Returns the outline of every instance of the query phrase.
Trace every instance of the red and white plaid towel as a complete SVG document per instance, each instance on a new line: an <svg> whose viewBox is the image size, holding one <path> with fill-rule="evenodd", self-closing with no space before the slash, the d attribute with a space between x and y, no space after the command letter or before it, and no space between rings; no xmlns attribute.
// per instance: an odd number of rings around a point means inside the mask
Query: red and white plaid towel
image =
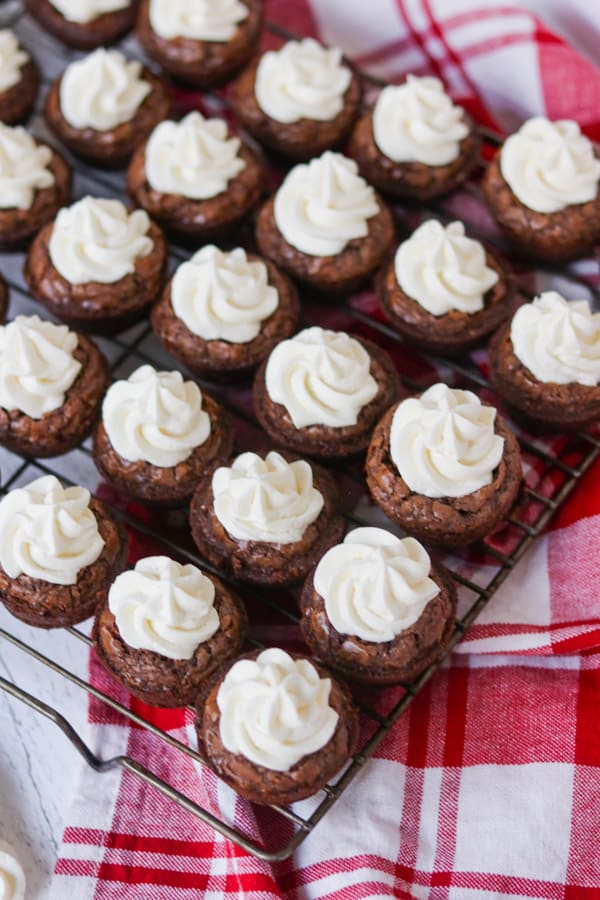
<svg viewBox="0 0 600 900"><path fill-rule="evenodd" d="M599 464L587 476L554 523L554 529L522 560L450 661L431 682L379 748L374 759L292 859L273 867L255 860L127 773L82 773L56 869L51 900L190 900L227 897L351 900L394 897L463 900L542 898L549 900L593 900L600 897L600 473ZM464 0L312 0L270 0L268 14L295 31L339 42L362 64L393 80L408 71L436 73L481 122L507 128L534 112L578 118L589 135L600 139L600 72L530 14L517 7ZM254 820L250 809L212 775L98 703L91 702L90 717L93 747L105 758L125 751L189 795L255 836L284 842L281 823L268 812ZM128 698L91 659L91 681L183 740L194 741L190 716L181 711L155 712ZM356 301L372 309L374 299L367 294ZM587 264L586 275L597 279L597 264Z"/></svg>

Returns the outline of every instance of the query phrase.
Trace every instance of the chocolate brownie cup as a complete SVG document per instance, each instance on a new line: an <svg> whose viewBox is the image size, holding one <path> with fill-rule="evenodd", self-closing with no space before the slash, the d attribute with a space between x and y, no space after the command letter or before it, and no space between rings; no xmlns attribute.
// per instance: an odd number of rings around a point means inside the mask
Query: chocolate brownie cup
<svg viewBox="0 0 600 900"><path fill-rule="evenodd" d="M211 244L204 247L189 260L180 265L152 311L151 320L154 331L169 353L195 373L209 379L226 379L247 375L263 360L278 343L295 332L300 316L300 306L296 290L291 281L272 264L246 252L240 247L226 254Z"/></svg>
<svg viewBox="0 0 600 900"><path fill-rule="evenodd" d="M377 279L377 292L381 306L397 331L413 344L435 353L450 355L460 354L473 348L498 327L511 314L514 296L512 280L495 257L477 241L467 237L462 222L453 222L445 227L436 220L424 222L398 249L394 258Z"/></svg>
<svg viewBox="0 0 600 900"><path fill-rule="evenodd" d="M337 493L333 479L327 472L302 460L287 459L273 450L263 458L255 453L247 452L240 455L227 467L216 467L198 485L193 497L190 510L190 522L193 538L202 556L221 572L236 580L274 586L288 585L303 578L324 552L340 540L344 531L344 522L337 509Z"/></svg>
<svg viewBox="0 0 600 900"><path fill-rule="evenodd" d="M400 393L399 377L391 359L386 352L370 341L315 326L302 331L294 337L278 344L258 371L254 384L254 409L260 424L276 443L300 453L326 458L347 457L366 450L374 426L391 404L395 403Z"/></svg>
<svg viewBox="0 0 600 900"><path fill-rule="evenodd" d="M12 490L0 502L0 601L15 616L28 624L44 628L52 628L72 625L87 619L104 600L111 582L126 564L127 542L125 533L104 504L89 495L89 490L76 486L64 488L53 475L38 478L26 486Z"/></svg>
<svg viewBox="0 0 600 900"><path fill-rule="evenodd" d="M196 726L200 751L217 774L243 797L257 804L289 804L314 794L328 783L344 766L358 747L359 727L358 713L347 688L324 668L305 657L274 648L248 654L220 669L214 677L211 686L198 698Z"/></svg>
<svg viewBox="0 0 600 900"><path fill-rule="evenodd" d="M584 136L576 122L567 120L553 122L543 117L537 117L527 121L518 131L507 139L487 168L482 184L484 195L498 226L513 248L525 256L554 264L558 264L590 254L600 241L600 149Z"/></svg>
<svg viewBox="0 0 600 900"><path fill-rule="evenodd" d="M5 326L0 326L0 444L14 452L36 457L48 457L62 454L76 446L88 435L98 415L102 399L109 383L108 365L104 357L92 341L84 335L71 331L65 326L41 320L35 316L20 316Z"/></svg>
<svg viewBox="0 0 600 900"><path fill-rule="evenodd" d="M0 197L0 249L13 250L22 248L34 234L55 217L60 208L68 202L71 189L71 169L58 152L43 143L38 142L21 127L10 127L0 123L0 182L2 186Z"/></svg>
<svg viewBox="0 0 600 900"><path fill-rule="evenodd" d="M144 49L164 70L177 79L194 87L205 90L224 83L234 76L248 61L254 53L261 35L263 22L263 0L221 0L207 4L206 0L142 0L136 28L136 36Z"/></svg>
<svg viewBox="0 0 600 900"><path fill-rule="evenodd" d="M258 215L256 237L260 252L301 282L320 292L337 295L350 292L368 277L384 260L394 240L394 223L390 212L376 193L358 173L356 163L340 154L327 151L323 156L292 169L273 198L265 204Z"/></svg>
<svg viewBox="0 0 600 900"><path fill-rule="evenodd" d="M350 139L348 152L358 163L362 176L383 192L407 200L423 201L438 197L454 189L468 177L478 163L481 141L470 119L461 107L454 105L437 78L408 75L404 84L384 87L377 100L374 109L363 115L357 123Z"/></svg>
<svg viewBox="0 0 600 900"><path fill-rule="evenodd" d="M43 28L63 43L71 47L84 50L89 50L112 43L120 38L133 28L137 14L138 0L25 0L25 7L31 16L36 19Z"/></svg>
<svg viewBox="0 0 600 900"><path fill-rule="evenodd" d="M178 237L207 240L225 235L237 226L258 203L262 195L264 183L264 167L252 149L230 133L225 121L217 118L207 119L194 110L179 122L163 121L155 128L147 142L136 150L128 171L128 189L130 196L164 227Z"/></svg>
<svg viewBox="0 0 600 900"><path fill-rule="evenodd" d="M516 500L522 479L520 451L516 438L491 406L482 403L473 392L453 389L439 382L419 396L404 400L388 411L376 428L367 455L366 472L368 487L375 503L395 522L420 540L449 548L471 543L490 533L508 513Z"/></svg>
<svg viewBox="0 0 600 900"><path fill-rule="evenodd" d="M23 273L32 296L43 304L57 317L78 328L103 333L114 333L137 321L163 288L168 258L167 244L160 229L143 210L130 211L119 201L86 197L69 207L61 210L54 221L40 231L30 246Z"/></svg>
<svg viewBox="0 0 600 900"><path fill-rule="evenodd" d="M413 538L400 539L384 529L367 527L351 531L342 543L330 549L320 560L315 570L306 580L301 599L303 636L312 653L327 665L354 681L377 685L409 683L441 655L452 635L455 621L456 596L452 582L442 571L432 567L431 559L421 544Z"/></svg>
<svg viewBox="0 0 600 900"><path fill-rule="evenodd" d="M526 424L562 430L585 428L600 421L600 313L592 313L586 300L568 302L558 293L552 291L544 293L519 309L514 316L492 339L489 350L490 378L495 389Z"/></svg>
<svg viewBox="0 0 600 900"><path fill-rule="evenodd" d="M171 103L167 87L161 79L137 61L128 60L120 51L101 47L82 59L72 62L50 88L44 110L46 121L58 138L76 155L94 165L110 168L117 168L126 165L137 146L143 142L157 124L169 115Z"/></svg>
<svg viewBox="0 0 600 900"><path fill-rule="evenodd" d="M182 565L166 556L140 559L133 569L118 576L110 588L107 600L97 608L92 638L97 655L107 670L136 697L153 706L178 707L193 704L204 681L220 666L238 655L244 642L247 620L245 609L240 599L217 579L206 575L193 564Z"/></svg>
<svg viewBox="0 0 600 900"><path fill-rule="evenodd" d="M131 374L127 380L116 381L109 389L104 400L101 420L94 431L93 454L97 468L104 477L128 495L154 505L173 506L185 504L210 465L229 458L233 445L233 424L225 411L192 381L184 381L180 372L157 372L152 366L143 365Z"/></svg>
<svg viewBox="0 0 600 900"><path fill-rule="evenodd" d="M236 115L250 133L264 145L291 159L298 161L308 160L340 144L349 131L356 117L362 94L360 81L349 65L343 62L341 49L334 47L326 48L310 37L301 41L290 41L278 50L267 51L250 65L232 86L229 96Z"/></svg>
<svg viewBox="0 0 600 900"><path fill-rule="evenodd" d="M38 67L28 51L20 45L19 40L15 33L7 29L0 29L0 121L8 125L14 125L27 119L35 103L39 88L40 79Z"/></svg>

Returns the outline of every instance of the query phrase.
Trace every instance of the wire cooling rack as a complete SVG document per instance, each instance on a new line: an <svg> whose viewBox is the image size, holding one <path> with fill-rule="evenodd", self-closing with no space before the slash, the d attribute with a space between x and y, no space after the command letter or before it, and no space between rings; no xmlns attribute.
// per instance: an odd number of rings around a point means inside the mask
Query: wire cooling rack
<svg viewBox="0 0 600 900"><path fill-rule="evenodd" d="M103 759L92 751L78 732L57 709L1 676L0 688L55 723L94 770L102 772L120 767L146 782L193 815L259 858L269 861L284 860L301 844L350 784L397 721L489 601L592 463L600 456L600 440L588 433L556 436L549 442L516 428L523 455L526 477L519 501L510 516L493 535L456 556L442 558L460 593L460 616L444 654L415 681L397 688L356 694L363 719L363 745L339 778L321 790L309 815L301 815L296 808L276 806L271 809L290 824L281 830L286 838L275 847L261 843L185 795L128 754ZM362 294L328 308L313 305L307 297L304 307L306 323L324 324L368 335L390 350L399 363L401 380L409 390L420 390L440 378L452 384L474 390L489 401L496 401L484 376L486 358L481 353L460 362L413 355L392 328L382 319L371 294ZM2 451L3 493L44 474L54 474L68 484L77 472L77 482L99 493L131 532L179 558L212 569L196 553L177 513L158 516L115 497L99 484L87 441L67 455L44 462ZM6 629L0 628L0 638L123 716L173 749L201 765L200 753ZM298 618L290 592L241 590L253 613L249 644L257 648L269 642L299 642ZM110 362L112 376L124 377L144 362L163 368L175 365L156 341L146 321L112 339L96 338ZM395 208L400 230L412 227L425 215L447 220L457 217L457 207L468 231L502 254L503 248L491 230L481 226L482 200L476 180L469 182L440 207L414 210ZM66 65L65 51L22 13L19 3L6 3L3 23L13 26L40 61L45 87ZM348 525L383 524L393 527L369 502L358 464L334 465ZM239 450L269 446L253 415L249 390L216 388L209 386L236 419ZM76 171L74 195L124 196L124 175L95 171L71 159ZM523 299L529 299L546 274L559 275L574 290L599 300L594 288L573 271L532 270L522 266L517 269L518 290ZM23 256L0 257L0 266L11 287L11 314L38 310L28 296L21 275ZM225 101L220 97L202 97L205 109L227 114ZM66 628L74 644L90 645L90 639L82 629ZM272 40L295 37L276 25L267 26ZM363 74L367 96L377 90L382 82ZM34 133L47 137L42 119L37 115L32 122ZM191 253L172 245L173 265ZM498 143L498 137L487 130L481 133L488 148ZM139 57L139 49L128 38L123 49Z"/></svg>

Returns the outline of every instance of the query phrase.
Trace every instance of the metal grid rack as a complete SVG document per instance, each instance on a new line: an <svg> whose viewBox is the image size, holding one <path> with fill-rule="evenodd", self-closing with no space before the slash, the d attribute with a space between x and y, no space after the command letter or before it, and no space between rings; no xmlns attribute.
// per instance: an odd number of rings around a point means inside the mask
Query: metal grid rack
<svg viewBox="0 0 600 900"><path fill-rule="evenodd" d="M271 862L285 859L302 843L357 775L401 715L406 710L534 541L589 467L600 455L600 440L588 433L557 437L550 447L516 428L524 457L535 474L533 486L525 483L517 506L502 527L504 538L500 550L493 536L469 549L469 566L458 556L443 559L460 592L464 609L444 654L412 683L401 685L401 691L389 692L392 707L379 712L375 703L357 696L367 736L358 752L338 780L324 788L312 813L304 817L291 807L271 808L292 825L293 834L282 846L271 847L257 842L168 784L147 767L126 754L104 759L93 753L76 730L58 710L1 676L0 688L55 723L92 768L99 772L119 767L139 777L192 814L257 857ZM7 630L0 627L0 638L77 686L179 752L201 764L200 753L147 720ZM97 339L109 358L113 377L123 377L123 366L132 368L144 362L161 367L174 364L155 341L147 322L111 340ZM89 444L85 443L62 459L43 462L32 458L13 458L10 476L1 487L2 493L41 474L54 474L69 484L70 457L85 456L87 470L92 473ZM112 504L113 512L133 530L159 544L179 558L211 569L194 551L185 534L165 536L164 521L142 521L133 513ZM366 332L388 346L402 343L396 332L377 316L350 300L334 308L346 318L346 327ZM489 386L475 363L426 358L441 378L488 395ZM297 639L299 617L273 592L242 591L251 604L286 623L292 640ZM346 504L345 514L350 524L373 524L356 498L358 489L366 493L358 468L332 466L354 500ZM81 180L77 189L123 195L123 177L77 167ZM260 439L257 425L241 393L216 391L220 401L229 407L242 430ZM18 23L28 29L26 38L39 57L49 53L53 69L63 69L64 59L56 59L56 44L25 19ZM400 375L408 390L421 390L435 379L430 370L428 376ZM27 293L18 275L8 277L13 297L27 305ZM589 285L570 270L561 271L561 276L597 297ZM79 628L68 628L72 641L90 645L90 638ZM420 212L447 220L451 213L442 206ZM462 191L480 202L477 184L469 182ZM295 37L277 26L269 26L272 33L284 39ZM382 83L364 74L366 88L376 88ZM175 263L190 254L172 246ZM486 131L482 136L490 144L498 143L496 136ZM260 647L263 642L251 632L250 645ZM14 21L20 18L20 8L14 7ZM489 244L489 235L478 235ZM397 210L401 223L405 212ZM312 320L309 304L307 320ZM76 460L75 471L82 469Z"/></svg>

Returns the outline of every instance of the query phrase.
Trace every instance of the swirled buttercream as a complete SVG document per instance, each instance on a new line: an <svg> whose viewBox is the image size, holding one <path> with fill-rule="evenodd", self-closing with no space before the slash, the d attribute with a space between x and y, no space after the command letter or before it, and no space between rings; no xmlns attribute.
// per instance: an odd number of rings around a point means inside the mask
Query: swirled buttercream
<svg viewBox="0 0 600 900"><path fill-rule="evenodd" d="M48 0L51 4L67 21L82 24L87 24L102 16L125 9L131 5L132 0Z"/></svg>
<svg viewBox="0 0 600 900"><path fill-rule="evenodd" d="M0 29L0 92L7 90L17 84L22 78L21 68L30 60L29 54L19 45L18 39L15 33L8 29Z"/></svg>
<svg viewBox="0 0 600 900"><path fill-rule="evenodd" d="M149 13L150 24L155 33L168 41L180 37L196 40L225 43L233 38L239 26L249 15L248 7L239 0L150 0Z"/></svg>
<svg viewBox="0 0 600 900"><path fill-rule="evenodd" d="M0 208L5 209L15 208L25 210L30 209L37 191L52 186L55 182L55 178L49 166L53 154L49 147L38 143L21 127L11 127L0 123Z"/></svg>
<svg viewBox="0 0 600 900"><path fill-rule="evenodd" d="M0 841L0 900L25 900L26 880L24 871L12 846L4 841Z"/></svg>

